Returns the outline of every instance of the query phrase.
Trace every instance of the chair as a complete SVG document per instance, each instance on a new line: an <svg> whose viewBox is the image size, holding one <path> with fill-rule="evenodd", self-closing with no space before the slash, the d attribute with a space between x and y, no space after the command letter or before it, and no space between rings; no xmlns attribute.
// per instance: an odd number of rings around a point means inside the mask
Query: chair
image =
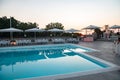
<svg viewBox="0 0 120 80"><path fill-rule="evenodd" d="M37 39L36 38L35 43L40 44L47 44L49 42L48 39Z"/></svg>
<svg viewBox="0 0 120 80"><path fill-rule="evenodd" d="M53 41L51 42L56 43L65 43L65 40L60 38L56 38L51 40Z"/></svg>
<svg viewBox="0 0 120 80"><path fill-rule="evenodd" d="M9 46L10 45L10 41L8 40L1 40L0 42L0 46Z"/></svg>

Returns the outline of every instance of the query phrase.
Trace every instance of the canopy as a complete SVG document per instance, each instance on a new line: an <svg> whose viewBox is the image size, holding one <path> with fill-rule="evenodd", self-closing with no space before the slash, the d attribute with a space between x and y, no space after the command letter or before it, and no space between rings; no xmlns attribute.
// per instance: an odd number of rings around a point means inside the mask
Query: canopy
<svg viewBox="0 0 120 80"><path fill-rule="evenodd" d="M46 31L41 29L35 28L31 28L33 29L28 29L24 31L27 32L41 32Z"/></svg>
<svg viewBox="0 0 120 80"><path fill-rule="evenodd" d="M50 29L47 31L54 32L64 32L64 30L55 28L51 29Z"/></svg>
<svg viewBox="0 0 120 80"><path fill-rule="evenodd" d="M0 32L22 32L24 31L19 29L13 28L8 28L6 29L0 29Z"/></svg>
<svg viewBox="0 0 120 80"><path fill-rule="evenodd" d="M11 16L10 19L10 28L4 29L0 29L0 32L10 32L10 39L13 39L13 32L23 32L23 30L17 29L12 27L11 20Z"/></svg>
<svg viewBox="0 0 120 80"><path fill-rule="evenodd" d="M118 33L119 32L120 26L118 25L114 25L109 28L111 29L118 29Z"/></svg>
<svg viewBox="0 0 120 80"><path fill-rule="evenodd" d="M90 25L85 28L82 29L92 29L101 28L99 27L94 25Z"/></svg>
<svg viewBox="0 0 120 80"><path fill-rule="evenodd" d="M34 39L36 39L36 32L41 32L46 31L41 29L35 28L31 28L33 29L28 29L24 31L27 32L34 32Z"/></svg>
<svg viewBox="0 0 120 80"><path fill-rule="evenodd" d="M111 29L119 29L120 27L119 25L114 25L109 28Z"/></svg>
<svg viewBox="0 0 120 80"><path fill-rule="evenodd" d="M78 32L81 30L77 30L72 28L68 30L65 31L68 32L73 33Z"/></svg>
<svg viewBox="0 0 120 80"><path fill-rule="evenodd" d="M87 29L92 29L90 30L95 29L99 29L100 27L94 25L90 25L86 27L81 30L86 30L86 36L87 34Z"/></svg>
<svg viewBox="0 0 120 80"><path fill-rule="evenodd" d="M11 28L4 29L0 29L0 32L10 32L10 38L12 41L13 37L13 32L23 32L23 30L18 29L10 27Z"/></svg>

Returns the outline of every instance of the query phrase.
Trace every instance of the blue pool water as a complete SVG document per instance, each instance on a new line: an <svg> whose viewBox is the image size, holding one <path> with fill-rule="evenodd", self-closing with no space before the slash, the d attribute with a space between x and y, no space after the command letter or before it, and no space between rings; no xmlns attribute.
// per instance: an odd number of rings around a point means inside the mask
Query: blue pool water
<svg viewBox="0 0 120 80"><path fill-rule="evenodd" d="M79 54L73 51L77 51L80 53L87 52L91 52L95 50L88 48L87 48L80 46L78 46L70 44L63 44L65 45L58 44L60 45L55 45L37 46L30 46L20 47L16 47L0 48L0 80L9 80L25 78L38 77L47 76L52 75L65 74L76 72L90 71L95 70L103 69L104 68L109 67L109 66L103 63L97 61L89 57L84 55L85 54Z"/></svg>

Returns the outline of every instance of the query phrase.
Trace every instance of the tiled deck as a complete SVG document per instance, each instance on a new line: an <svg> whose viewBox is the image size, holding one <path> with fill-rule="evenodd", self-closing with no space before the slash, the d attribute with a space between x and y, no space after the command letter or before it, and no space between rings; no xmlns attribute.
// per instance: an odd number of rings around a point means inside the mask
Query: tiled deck
<svg viewBox="0 0 120 80"><path fill-rule="evenodd" d="M114 46L113 42L108 42L101 41L97 41L93 42L80 42L79 45L80 45L92 48L99 50L101 51L99 52L86 53L91 55L102 59L113 63L120 66L120 56L118 56L114 53L113 52L113 44ZM120 80L120 70L118 71L119 70L115 71L114 71L102 73L89 75L76 77L61 79L58 80Z"/></svg>

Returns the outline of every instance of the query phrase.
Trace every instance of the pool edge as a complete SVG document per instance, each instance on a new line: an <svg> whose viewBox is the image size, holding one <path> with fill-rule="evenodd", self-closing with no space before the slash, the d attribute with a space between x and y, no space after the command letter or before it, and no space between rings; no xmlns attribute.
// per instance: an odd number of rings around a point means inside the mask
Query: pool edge
<svg viewBox="0 0 120 80"><path fill-rule="evenodd" d="M51 75L47 76L43 76L39 77L40 76L37 77L26 78L18 79L15 80L54 80L68 78L77 77L89 75L101 73L112 71L115 71L120 69L120 66L117 65L105 60L99 58L85 53L75 52L77 53L84 54L84 55L94 59L105 64L109 65L110 67L97 70L88 71L80 72L76 72L64 74ZM100 51L95 49L89 48L90 49L94 50L99 52ZM72 44L73 45L79 46L80 45ZM89 47L84 47L87 48Z"/></svg>

